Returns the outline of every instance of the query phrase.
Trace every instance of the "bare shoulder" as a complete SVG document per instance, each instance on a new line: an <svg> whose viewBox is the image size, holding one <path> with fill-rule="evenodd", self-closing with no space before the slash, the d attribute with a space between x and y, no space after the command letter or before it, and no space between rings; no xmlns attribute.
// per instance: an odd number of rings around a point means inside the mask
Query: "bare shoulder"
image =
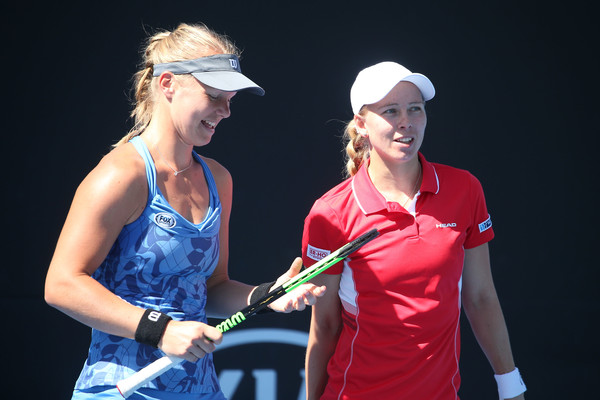
<svg viewBox="0 0 600 400"><path fill-rule="evenodd" d="M147 201L147 186L143 161L130 143L114 149L101 160L98 164L84 179L77 189L60 236L52 263L56 265L64 265L75 270L92 274L105 258L124 226L138 218L141 214Z"/></svg>
<svg viewBox="0 0 600 400"><path fill-rule="evenodd" d="M202 159L208 166L218 186L221 184L232 185L232 177L230 173L222 164L215 160L204 156L200 156Z"/></svg>
<svg viewBox="0 0 600 400"><path fill-rule="evenodd" d="M93 185L98 185L106 187L108 189L112 187L131 187L132 190L137 190L142 186L146 185L145 165L143 160L131 144L124 144L114 149L101 159L99 163L86 178Z"/></svg>
<svg viewBox="0 0 600 400"><path fill-rule="evenodd" d="M77 196L82 197L86 201L100 208L118 207L124 215L127 215L127 220L138 211L142 210L145 205L148 191L144 162L135 149L131 144L123 144L113 150L103 157L96 167L88 174L79 187Z"/></svg>

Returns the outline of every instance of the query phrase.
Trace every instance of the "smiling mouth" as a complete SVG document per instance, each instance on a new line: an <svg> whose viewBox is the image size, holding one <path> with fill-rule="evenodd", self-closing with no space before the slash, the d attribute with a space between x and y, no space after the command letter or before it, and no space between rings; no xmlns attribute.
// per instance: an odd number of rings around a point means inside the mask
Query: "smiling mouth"
<svg viewBox="0 0 600 400"><path fill-rule="evenodd" d="M201 121L203 125L210 129L214 129L215 128L217 124L213 122L204 120Z"/></svg>
<svg viewBox="0 0 600 400"><path fill-rule="evenodd" d="M412 143L414 140L414 138L404 137L396 139L394 141L399 143L408 144Z"/></svg>

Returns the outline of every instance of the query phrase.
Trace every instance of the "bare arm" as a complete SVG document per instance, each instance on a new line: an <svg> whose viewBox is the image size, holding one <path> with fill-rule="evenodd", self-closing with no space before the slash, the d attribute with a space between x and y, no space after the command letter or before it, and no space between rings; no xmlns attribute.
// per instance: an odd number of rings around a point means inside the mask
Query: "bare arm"
<svg viewBox="0 0 600 400"><path fill-rule="evenodd" d="M56 247L46 278L45 297L47 303L82 323L110 334L133 339L144 310L123 300L92 278L93 274L106 257L124 225L135 220L141 213L146 205L147 189L144 164L131 145L123 145L108 154L85 179L77 190ZM214 350L215 343L220 343L221 335L217 329L198 322L170 321L158 346L167 354L174 355L193 361Z"/></svg>
<svg viewBox="0 0 600 400"><path fill-rule="evenodd" d="M471 327L478 342L496 374L503 374L514 370L515 366L511 349L508 332L498 297L494 285L490 265L488 244L484 244L475 248L466 250L463 277L463 292L462 297L464 310L469 320ZM524 399L524 395L520 395L515 399Z"/></svg>
<svg viewBox="0 0 600 400"><path fill-rule="evenodd" d="M48 303L75 319L91 327L119 336L133 338L138 323L144 311L128 303L112 293L91 277L105 258L123 226L132 218L139 214L143 208L147 191L134 173L121 173L123 167L133 166L122 162L123 157L115 156L116 150L104 158L97 167L86 177L77 190L56 247L47 275L45 289L45 298ZM117 149L121 153L127 150Z"/></svg>
<svg viewBox="0 0 600 400"><path fill-rule="evenodd" d="M312 312L310 330L305 363L307 400L315 400L320 398L328 382L327 365L335 350L342 325L341 316L341 305L338 294L341 275L327 275L323 274L314 278L313 282L317 285L323 285L327 286L327 291L312 308Z"/></svg>

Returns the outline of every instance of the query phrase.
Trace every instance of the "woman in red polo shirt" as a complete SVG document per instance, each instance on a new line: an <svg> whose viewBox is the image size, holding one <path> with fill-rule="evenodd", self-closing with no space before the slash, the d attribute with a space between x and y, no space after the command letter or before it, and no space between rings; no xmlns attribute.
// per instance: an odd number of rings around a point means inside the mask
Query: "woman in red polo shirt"
<svg viewBox="0 0 600 400"><path fill-rule="evenodd" d="M327 292L313 308L306 362L307 395L309 400L320 399L416 400L457 399L460 382L459 365L460 340L459 325L461 306L465 309L473 330L495 373L500 397L523 399L525 388L514 363L505 322L492 280L487 242L494 236L481 184L470 172L427 161L419 151L423 141L426 123L425 102L433 98L435 91L429 79L421 74L413 73L397 63L385 62L367 68L359 73L351 91L351 101L354 114L346 129L349 178L318 199L306 219L303 238L304 265L309 266L328 253L373 228L379 229L380 236L314 280L316 284L328 286Z"/></svg>

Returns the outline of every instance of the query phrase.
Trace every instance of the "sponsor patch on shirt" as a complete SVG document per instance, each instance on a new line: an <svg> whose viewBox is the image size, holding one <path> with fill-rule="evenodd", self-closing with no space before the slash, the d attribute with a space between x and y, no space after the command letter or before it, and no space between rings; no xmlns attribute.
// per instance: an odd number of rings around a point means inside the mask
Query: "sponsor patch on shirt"
<svg viewBox="0 0 600 400"><path fill-rule="evenodd" d="M312 246L309 244L307 248L307 256L312 259L316 261L319 261L330 254L331 252L332 251L317 248Z"/></svg>
<svg viewBox="0 0 600 400"><path fill-rule="evenodd" d="M156 224L164 228L171 228L175 227L176 223L176 221L175 217L171 214L164 212L162 212L155 215L154 220Z"/></svg>
<svg viewBox="0 0 600 400"><path fill-rule="evenodd" d="M492 227L491 217L488 214L488 219L478 225L480 233L481 233L487 230Z"/></svg>
<svg viewBox="0 0 600 400"><path fill-rule="evenodd" d="M439 224L435 224L436 228L452 228L457 227L457 224L455 223L441 223Z"/></svg>

